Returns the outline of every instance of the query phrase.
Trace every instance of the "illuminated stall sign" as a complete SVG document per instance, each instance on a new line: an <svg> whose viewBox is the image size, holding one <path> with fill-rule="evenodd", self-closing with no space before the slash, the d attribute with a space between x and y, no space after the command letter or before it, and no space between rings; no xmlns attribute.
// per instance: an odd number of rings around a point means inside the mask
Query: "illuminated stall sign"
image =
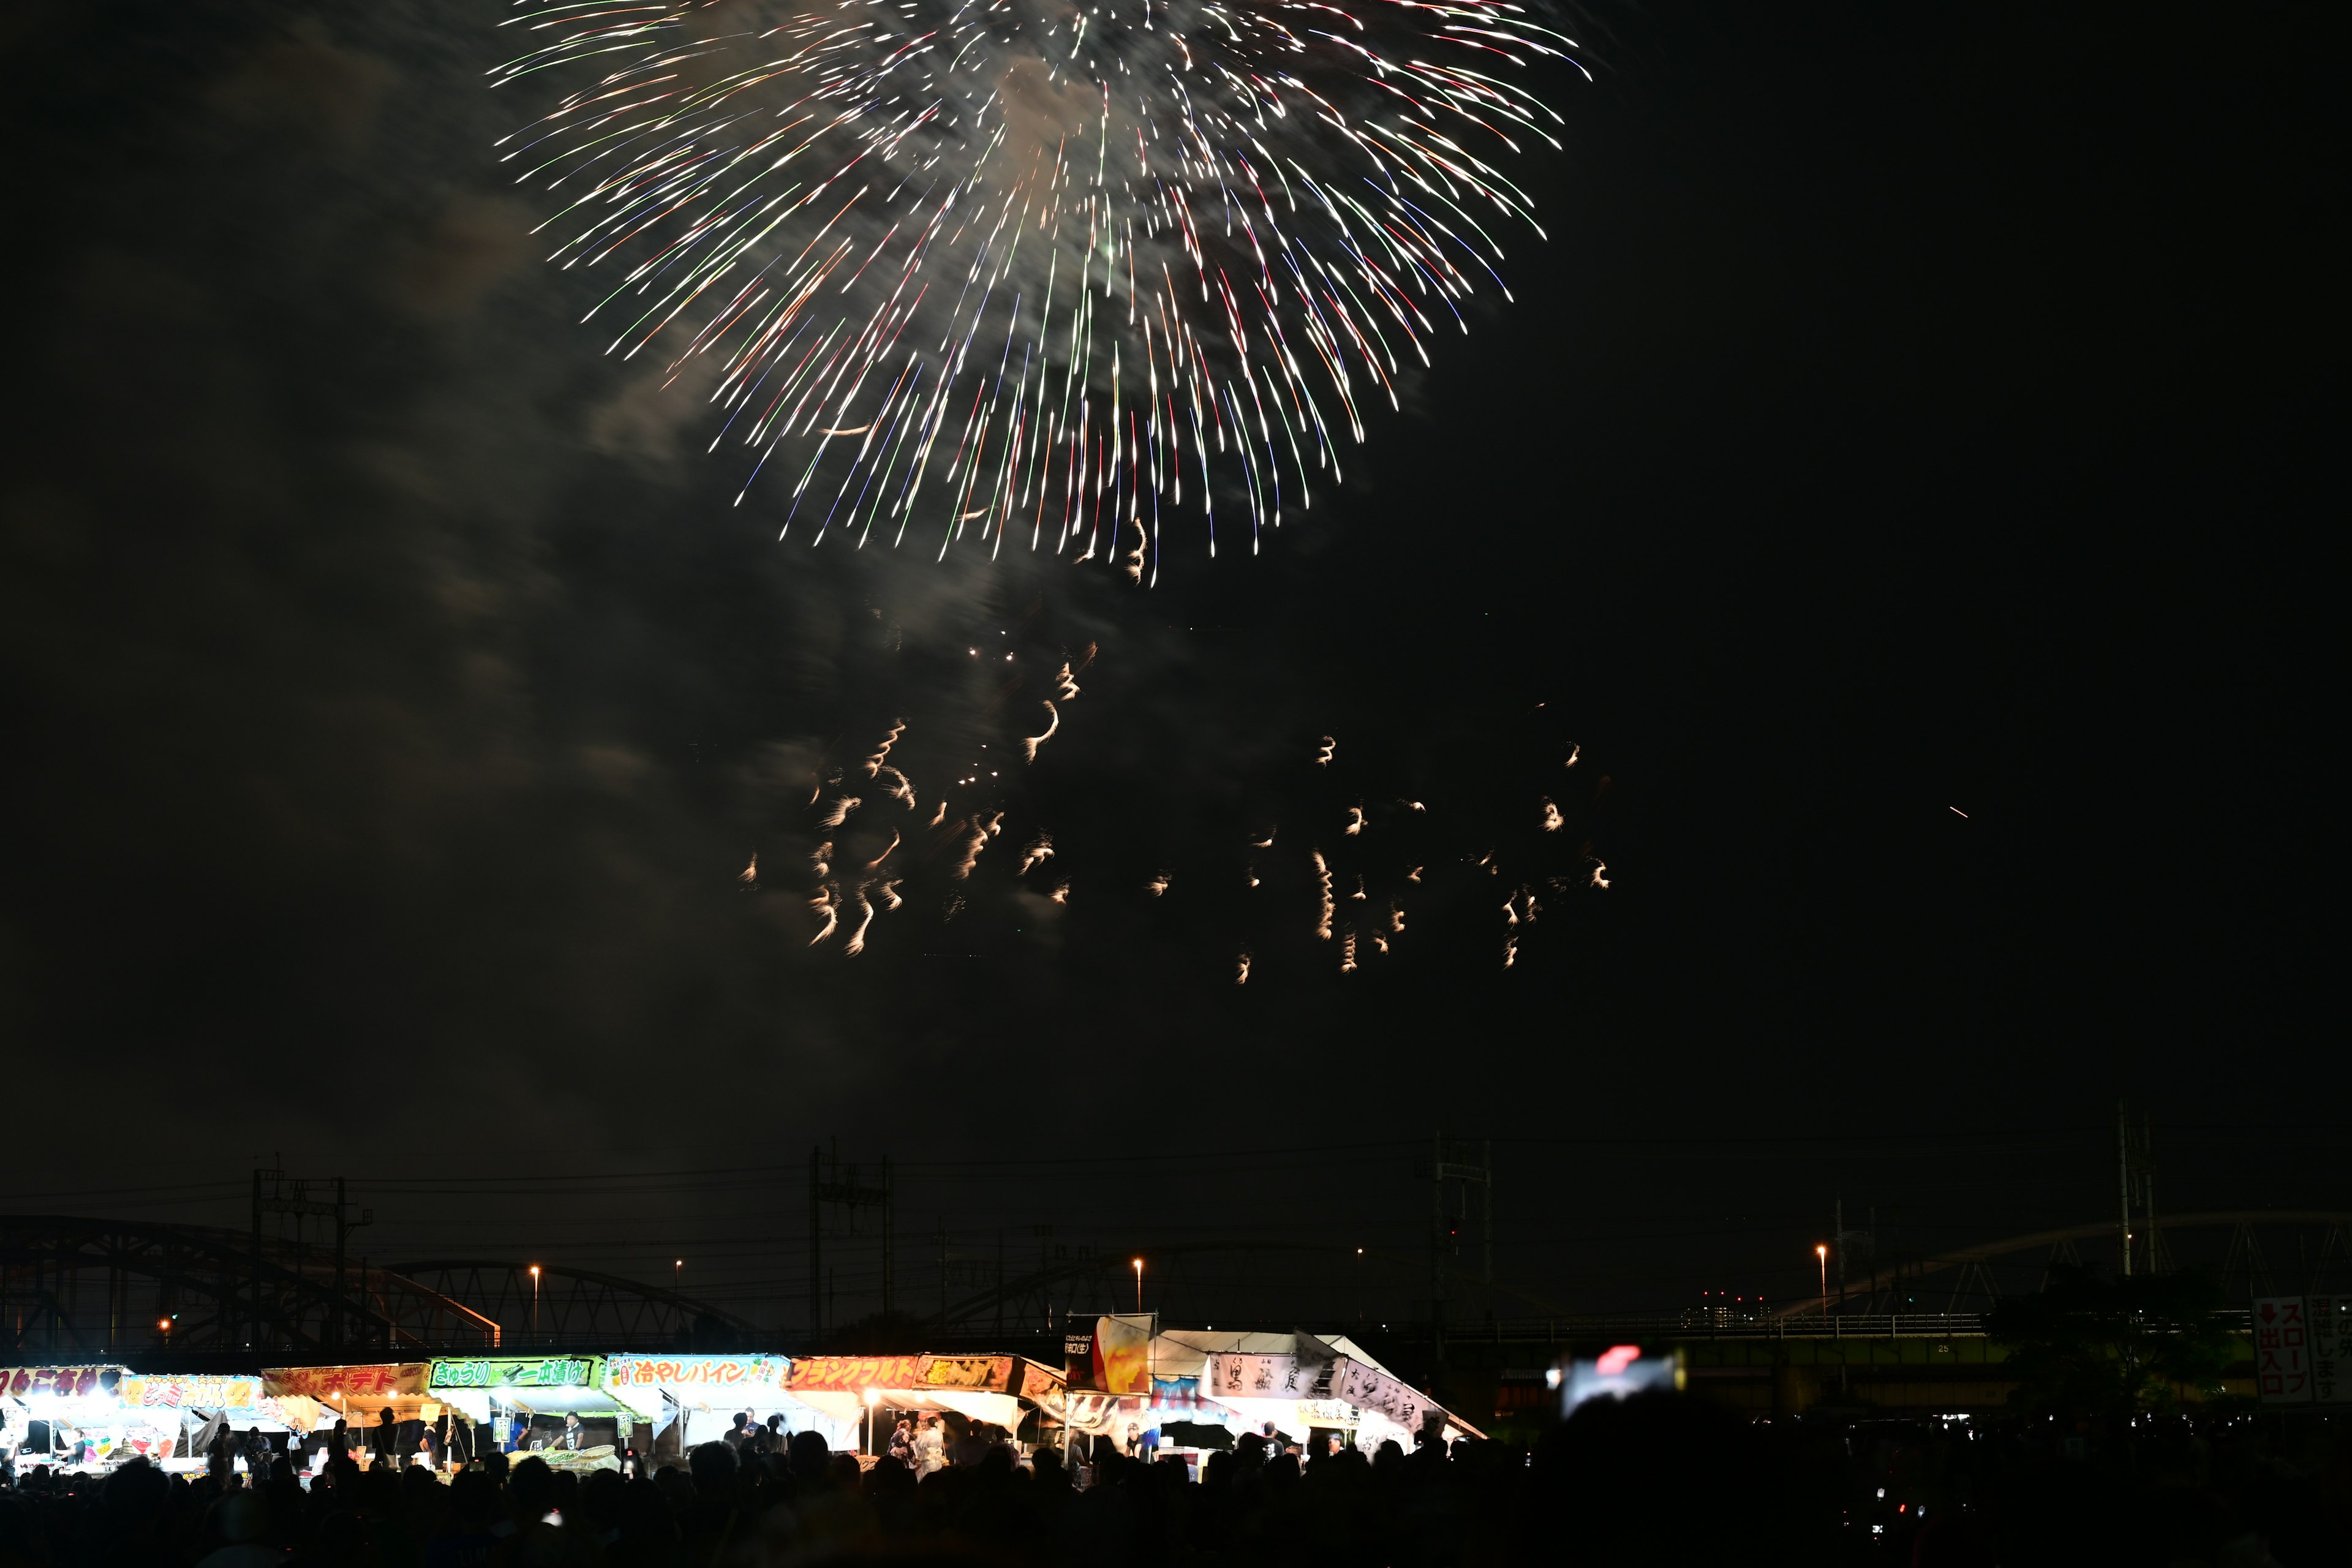
<svg viewBox="0 0 2352 1568"><path fill-rule="evenodd" d="M0 1371L0 1390L16 1398L41 1395L72 1399L113 1397L127 1370L119 1366L94 1366L23 1367Z"/></svg>
<svg viewBox="0 0 2352 1568"><path fill-rule="evenodd" d="M425 1394L427 1384L428 1363L410 1363L263 1370L265 1392L276 1397L300 1396L321 1402L374 1401Z"/></svg>
<svg viewBox="0 0 2352 1568"><path fill-rule="evenodd" d="M603 1358L553 1357L437 1359L431 1363L427 1384L428 1389L526 1389L593 1388L605 1385L598 1374Z"/></svg>
<svg viewBox="0 0 2352 1568"><path fill-rule="evenodd" d="M225 1376L198 1374L179 1376L134 1376L122 1379L119 1395L125 1405L153 1409L253 1410L259 1405L262 1394L262 1380L250 1375Z"/></svg>
<svg viewBox="0 0 2352 1568"><path fill-rule="evenodd" d="M954 1356L927 1355L924 1359L919 1387L1003 1393L1009 1393L1015 1358L1009 1356Z"/></svg>
<svg viewBox="0 0 2352 1568"><path fill-rule="evenodd" d="M1050 1415L1060 1418L1066 1412L1068 1404L1066 1381L1062 1374L1038 1363L1024 1362L1017 1395L1030 1401Z"/></svg>
<svg viewBox="0 0 2352 1568"><path fill-rule="evenodd" d="M783 1386L793 1363L782 1357L755 1356L688 1355L663 1357L624 1355L606 1358L608 1387L724 1389L778 1388Z"/></svg>
<svg viewBox="0 0 2352 1568"><path fill-rule="evenodd" d="M880 1356L831 1356L804 1358L793 1363L784 1387L798 1391L829 1391L860 1393L867 1389L913 1390L922 1386L923 1363L929 1358L920 1354Z"/></svg>
<svg viewBox="0 0 2352 1568"><path fill-rule="evenodd" d="M1339 1363L1329 1359L1318 1360L1290 1353L1218 1352L1208 1357L1209 1391L1215 1396L1282 1399L1318 1399L1330 1397L1335 1393L1335 1379L1340 1375Z"/></svg>

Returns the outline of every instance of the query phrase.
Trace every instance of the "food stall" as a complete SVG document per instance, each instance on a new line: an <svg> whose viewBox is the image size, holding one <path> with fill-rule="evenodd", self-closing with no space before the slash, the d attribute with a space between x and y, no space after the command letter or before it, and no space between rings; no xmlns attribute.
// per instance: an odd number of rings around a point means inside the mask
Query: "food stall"
<svg viewBox="0 0 2352 1568"><path fill-rule="evenodd" d="M971 1421L996 1426L1015 1436L1032 1409L1059 1419L1065 1381L1056 1371L1014 1355L943 1355L926 1352L879 1356L830 1356L803 1358L792 1363L783 1389L790 1397L824 1415L830 1447L865 1448L869 1410L874 1426L872 1447L886 1447L888 1426L900 1415L953 1411Z"/></svg>
<svg viewBox="0 0 2352 1568"><path fill-rule="evenodd" d="M442 1357L428 1363L426 1394L467 1417L480 1430L511 1423L509 1445L515 1452L530 1452L562 1469L620 1468L619 1452L632 1445L638 1422L650 1422L658 1404L621 1398L610 1384L606 1356L549 1356ZM565 1444L563 1416L580 1415L583 1432L576 1448Z"/></svg>
<svg viewBox="0 0 2352 1568"><path fill-rule="evenodd" d="M312 1367L263 1369L261 1375L266 1395L282 1400L304 1400L318 1411L311 1431L342 1422L352 1434L362 1434L381 1425L388 1409L395 1426L412 1423L433 1426L437 1443L446 1439L449 1406L429 1395L426 1384L429 1363L410 1362ZM353 1457L363 1464L372 1462L372 1446L362 1438ZM308 1468L321 1468L329 1457L324 1447L314 1448Z"/></svg>
<svg viewBox="0 0 2352 1568"><path fill-rule="evenodd" d="M1345 1335L1169 1330L1152 1336L1149 1362L1150 1394L1071 1391L1069 1426L1076 1432L1109 1435L1121 1452L1131 1452L1137 1436L1177 1424L1223 1428L1233 1435L1263 1431L1269 1422L1278 1436L1303 1447L1317 1431L1328 1432L1344 1445L1371 1447L1391 1439L1410 1451L1425 1429L1445 1440L1481 1434L1398 1378Z"/></svg>
<svg viewBox="0 0 2352 1568"><path fill-rule="evenodd" d="M0 1369L0 1421L5 1421L6 1443L26 1461L81 1471L104 1470L138 1454L170 1470L202 1468L205 1457L190 1451L190 1439L204 1425L219 1418L240 1434L257 1427L268 1434L307 1431L319 1418L318 1407L310 1399L274 1397L257 1374L138 1374L118 1365Z"/></svg>
<svg viewBox="0 0 2352 1568"><path fill-rule="evenodd" d="M737 1414L747 1414L753 1426L763 1426L772 1415L783 1415L783 1430L820 1429L832 1446L835 1433L828 1417L783 1392L792 1361L778 1355L664 1354L660 1355L617 1354L605 1358L605 1376L612 1397L645 1420L653 1434L644 1441L655 1455L683 1454L698 1444L724 1437Z"/></svg>

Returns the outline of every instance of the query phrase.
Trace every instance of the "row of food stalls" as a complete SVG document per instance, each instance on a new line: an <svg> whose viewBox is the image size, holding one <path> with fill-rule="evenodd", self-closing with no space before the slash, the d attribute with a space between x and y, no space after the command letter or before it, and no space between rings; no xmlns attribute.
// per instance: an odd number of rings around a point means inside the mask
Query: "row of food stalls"
<svg viewBox="0 0 2352 1568"><path fill-rule="evenodd" d="M614 1468L627 1450L665 1457L725 1436L740 1415L788 1434L817 1432L835 1451L874 1451L898 1417L949 1414L1030 1443L1077 1435L1131 1453L1151 1435L1162 1450L1195 1453L1267 1428L1301 1446L1318 1430L1362 1445L1474 1434L1343 1336L1154 1331L1150 1319L1101 1318L1091 1333L1070 1335L1061 1370L1017 1355L913 1353L866 1356L666 1354L476 1356L359 1365L268 1369L235 1375L157 1376L110 1365L0 1369L0 1446L21 1460L103 1469L139 1453L169 1468L200 1468L218 1426L268 1434L309 1468L327 1461L323 1435L339 1424L365 1436L390 1421L402 1429L401 1452L415 1452L420 1432L441 1458L464 1458L488 1447L538 1451L562 1468Z"/></svg>

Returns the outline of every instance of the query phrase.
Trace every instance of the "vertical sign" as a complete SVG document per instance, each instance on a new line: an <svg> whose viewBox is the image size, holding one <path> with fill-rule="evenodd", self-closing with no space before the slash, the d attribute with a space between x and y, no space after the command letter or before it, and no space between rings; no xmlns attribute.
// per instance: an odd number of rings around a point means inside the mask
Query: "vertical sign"
<svg viewBox="0 0 2352 1568"><path fill-rule="evenodd" d="M2262 1405L2307 1404L2313 1397L2311 1333L2304 1297L2257 1298L2252 1304L2253 1339L2256 1381Z"/></svg>
<svg viewBox="0 0 2352 1568"><path fill-rule="evenodd" d="M2313 1296L2305 1300L2310 1326L2313 1401L2323 1404L2352 1403L2352 1298Z"/></svg>

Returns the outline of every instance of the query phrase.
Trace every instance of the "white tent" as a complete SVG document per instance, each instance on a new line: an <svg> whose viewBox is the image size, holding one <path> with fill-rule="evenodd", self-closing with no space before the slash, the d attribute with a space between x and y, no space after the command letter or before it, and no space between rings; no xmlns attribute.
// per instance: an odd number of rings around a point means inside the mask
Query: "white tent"
<svg viewBox="0 0 2352 1568"><path fill-rule="evenodd" d="M1482 1434L1399 1378L1345 1334L1173 1330L1153 1337L1150 1365L1155 1380L1196 1379L1200 1397L1234 1413L1248 1430L1272 1421L1277 1433L1302 1441L1313 1426L1355 1431L1361 1444L1391 1438L1409 1448L1432 1415L1441 1417L1440 1436L1445 1440Z"/></svg>

